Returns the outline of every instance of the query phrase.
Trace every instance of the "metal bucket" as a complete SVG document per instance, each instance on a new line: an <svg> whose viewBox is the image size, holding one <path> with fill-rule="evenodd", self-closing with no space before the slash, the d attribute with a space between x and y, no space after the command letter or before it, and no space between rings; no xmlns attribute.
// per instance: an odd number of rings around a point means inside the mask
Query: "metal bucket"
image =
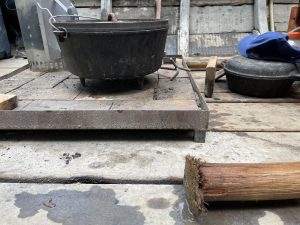
<svg viewBox="0 0 300 225"><path fill-rule="evenodd" d="M50 26L48 21L51 16L49 13L54 14L66 15L76 13L76 10L72 4L71 4L70 0L60 0L56 2L55 0L16 0L15 2L16 6L24 44L27 56L30 66L31 70L36 71L45 71L58 70L63 68L61 57L60 50L55 37L52 32L52 28ZM71 11L67 11L60 6L64 4L66 9L75 9L75 10Z"/></svg>
<svg viewBox="0 0 300 225"><path fill-rule="evenodd" d="M87 78L109 80L128 79L141 78L158 70L162 63L167 35L168 29L168 20L154 19L146 20L121 20L114 22L95 20L83 20L59 22L53 22L54 32L58 40L61 50L64 63L67 69L72 73L82 78Z"/></svg>

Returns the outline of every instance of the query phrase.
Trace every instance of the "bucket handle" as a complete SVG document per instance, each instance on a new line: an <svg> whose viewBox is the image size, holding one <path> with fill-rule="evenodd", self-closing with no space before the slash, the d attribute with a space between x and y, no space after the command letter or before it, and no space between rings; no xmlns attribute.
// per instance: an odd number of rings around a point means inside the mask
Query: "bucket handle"
<svg viewBox="0 0 300 225"><path fill-rule="evenodd" d="M56 21L55 18L62 17L69 17L80 18L78 17L84 18L97 20L101 20L99 18L93 17L84 16L74 15L57 15L53 16L53 14L49 19L49 23L51 27L55 30L56 33L60 33L64 36L62 36L65 40L68 36L68 32L66 28L62 27L56 27L53 23L53 21Z"/></svg>

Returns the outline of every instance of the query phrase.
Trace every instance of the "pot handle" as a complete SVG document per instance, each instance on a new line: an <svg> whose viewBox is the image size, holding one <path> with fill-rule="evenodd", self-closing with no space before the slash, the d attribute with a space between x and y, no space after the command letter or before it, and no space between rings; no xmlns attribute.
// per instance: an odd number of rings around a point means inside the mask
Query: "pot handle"
<svg viewBox="0 0 300 225"><path fill-rule="evenodd" d="M55 22L55 18L61 17L65 17L84 18L90 19L99 20L99 18L85 16L73 15L54 15L56 16L51 16L49 19L49 23L51 27L53 27L55 33L60 33L61 35L59 36L60 40L61 41L62 41L68 38L68 32L66 28L64 27L56 27L53 23L54 20Z"/></svg>
<svg viewBox="0 0 300 225"><path fill-rule="evenodd" d="M298 72L292 72L289 76L289 78L296 81L300 81L300 73Z"/></svg>

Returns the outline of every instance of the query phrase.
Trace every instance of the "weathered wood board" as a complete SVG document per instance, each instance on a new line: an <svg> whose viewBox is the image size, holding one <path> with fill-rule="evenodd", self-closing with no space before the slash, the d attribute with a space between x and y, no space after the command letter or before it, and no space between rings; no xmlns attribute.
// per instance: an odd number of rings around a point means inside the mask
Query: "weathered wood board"
<svg viewBox="0 0 300 225"><path fill-rule="evenodd" d="M115 7L117 8L113 8L113 11L119 19L146 19L155 18L155 8L153 7L150 8L148 7L134 8L136 7L129 8L119 7ZM178 25L179 17L179 8L177 7L163 7L162 10L162 18L167 18L169 21L169 34L177 34ZM77 9L80 16L88 16L93 17L100 18L100 8L79 8Z"/></svg>
<svg viewBox="0 0 300 225"><path fill-rule="evenodd" d="M253 21L248 18L253 18L253 5L244 5L242 6L219 6L195 7L191 7L190 28L190 34L201 34L224 33L232 33L237 32L241 33L252 32L254 26ZM213 23L208 23L205 21L213 21Z"/></svg>
<svg viewBox="0 0 300 225"><path fill-rule="evenodd" d="M290 16L291 8L291 7L295 5L296 4L274 4L274 18L275 30L278 31L283 32L287 32L288 28L288 24Z"/></svg>
<svg viewBox="0 0 300 225"><path fill-rule="evenodd" d="M0 85L6 86L6 92L18 95L20 100L29 101L9 113L0 110L0 128L5 130L10 129L14 130L31 129L173 129L191 130L205 132L208 126L208 112L207 107L201 108L197 105L196 98L191 86L189 78L185 77L169 83L167 79L160 79L158 74L148 75L145 79L143 90L138 89L136 80L119 82L107 81L87 80L85 88L80 84L79 79L68 72L63 71L61 72L55 72L34 76L24 72L24 78L18 73L18 79L12 78L0 81ZM179 83L183 78L183 86ZM11 82L9 87L7 80Z"/></svg>
<svg viewBox="0 0 300 225"><path fill-rule="evenodd" d="M0 80L3 79L7 78L16 74L28 68L29 67L27 59L20 59L10 58L8 59L4 59L0 60Z"/></svg>
<svg viewBox="0 0 300 225"><path fill-rule="evenodd" d="M253 0L213 0L215 1L207 0L191 0L191 6L196 6L201 7L210 5L236 5L253 4ZM116 7L154 7L155 5L155 0L114 0L113 2L113 6ZM100 0L74 0L75 6L78 7L100 7ZM179 6L180 4L180 0L165 0L161 2L163 6ZM296 2L296 0L287 0L288 3L292 3ZM275 0L274 2L279 3L277 2L284 3L283 0Z"/></svg>
<svg viewBox="0 0 300 225"><path fill-rule="evenodd" d="M18 101L17 96L9 94L0 94L0 110L11 110L17 107Z"/></svg>
<svg viewBox="0 0 300 225"><path fill-rule="evenodd" d="M190 35L190 55L210 56L213 55L224 56L237 54L237 49L236 47L239 41L244 37L250 34L251 33L222 33L218 34L198 34Z"/></svg>
<svg viewBox="0 0 300 225"><path fill-rule="evenodd" d="M296 103L209 103L208 105L210 110L211 110L209 127L213 131L265 131L274 132L285 131L289 132L296 131L300 131L300 122L299 118L300 114L300 104Z"/></svg>

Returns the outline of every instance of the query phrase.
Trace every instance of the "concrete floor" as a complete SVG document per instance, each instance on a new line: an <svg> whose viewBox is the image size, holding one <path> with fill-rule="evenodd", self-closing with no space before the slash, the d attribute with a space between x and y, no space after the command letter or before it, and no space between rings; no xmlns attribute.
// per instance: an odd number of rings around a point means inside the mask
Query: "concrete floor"
<svg viewBox="0 0 300 225"><path fill-rule="evenodd" d="M151 224L162 225L172 224L179 225L195 225L199 224L212 225L222 224L227 225L295 225L300 224L300 201L294 200L257 203L258 202L242 203L216 203L208 206L209 212L196 219L190 214L185 201L183 188L179 185L119 185L73 184L69 185L57 184L0 184L1 191L0 196L1 207L0 216L0 223L4 225L9 224L36 225L40 224L47 225L61 224L66 225L113 225L117 224L128 225L147 225Z"/></svg>

